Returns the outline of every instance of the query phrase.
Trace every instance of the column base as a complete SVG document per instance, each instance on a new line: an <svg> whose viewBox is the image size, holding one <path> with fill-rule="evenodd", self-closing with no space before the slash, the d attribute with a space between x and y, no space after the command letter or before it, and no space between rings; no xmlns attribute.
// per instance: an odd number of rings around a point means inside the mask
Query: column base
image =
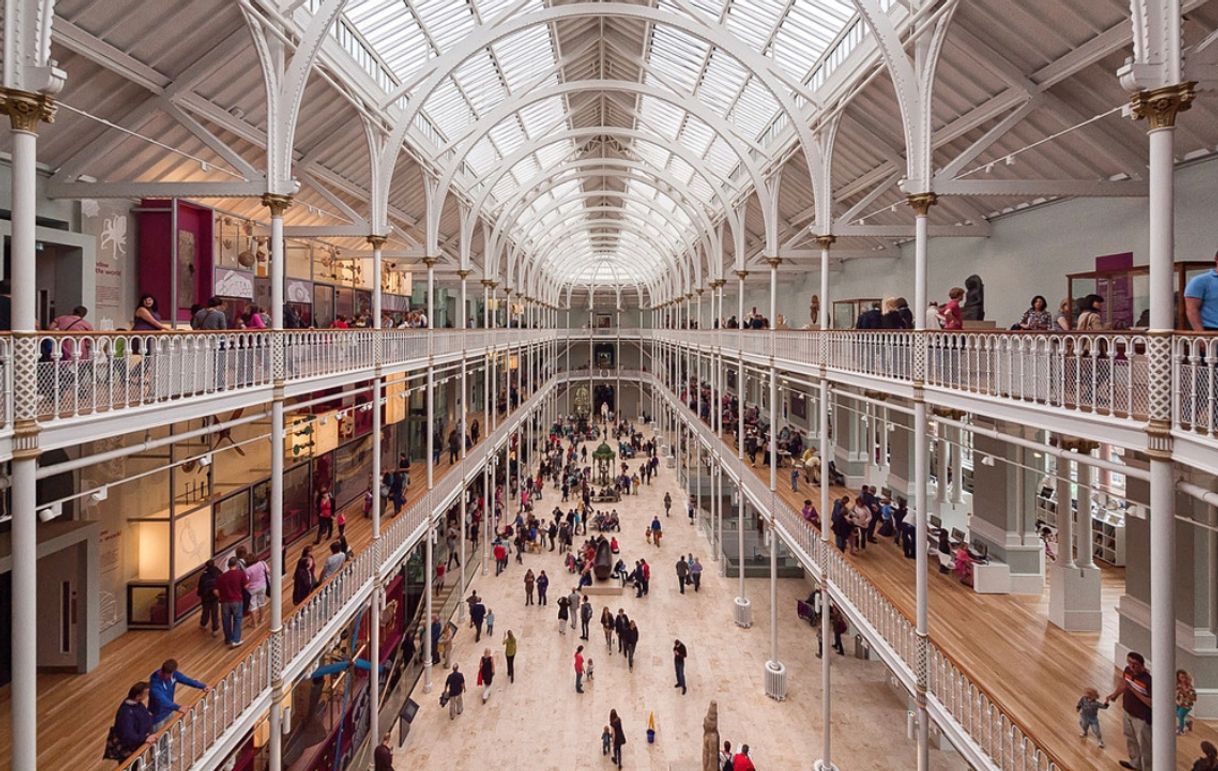
<svg viewBox="0 0 1218 771"><path fill-rule="evenodd" d="M1099 632L1102 627L1101 596L1101 576L1098 568L1084 568L1053 565L1050 571L1050 589L1049 620L1064 630L1074 632Z"/></svg>
<svg viewBox="0 0 1218 771"><path fill-rule="evenodd" d="M751 619L751 603L746 597L737 597L735 600L735 622L738 627L745 628L750 628L752 624Z"/></svg>
<svg viewBox="0 0 1218 771"><path fill-rule="evenodd" d="M837 767L831 763L827 763L824 761L819 759L813 764L814 771L838 771Z"/></svg>
<svg viewBox="0 0 1218 771"><path fill-rule="evenodd" d="M777 701L785 701L787 687L787 671L784 665L779 661L767 661L765 667L765 684L767 696Z"/></svg>

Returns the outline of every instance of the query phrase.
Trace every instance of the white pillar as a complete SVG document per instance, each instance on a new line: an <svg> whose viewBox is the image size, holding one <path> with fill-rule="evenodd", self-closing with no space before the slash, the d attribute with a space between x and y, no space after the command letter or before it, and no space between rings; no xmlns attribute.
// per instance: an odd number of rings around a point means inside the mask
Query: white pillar
<svg viewBox="0 0 1218 771"><path fill-rule="evenodd" d="M12 460L11 583L11 607L12 619L10 708L13 741L11 759L13 769L37 768L37 514L36 471L39 452L35 389L31 386L14 391L14 447ZM14 339L15 377L19 383L34 384L37 377L38 344L35 335L36 259L36 161L38 124L53 119L55 104L45 95L8 89L0 90L0 104L11 119L12 230L11 235L11 324L13 332L26 334Z"/></svg>
<svg viewBox="0 0 1218 771"><path fill-rule="evenodd" d="M425 637L424 692L429 693L433 690L431 673L433 652L431 642L431 626L433 613L434 581L434 551L433 547L435 518L435 512L428 510L427 515L427 525L425 533L425 614L427 621L427 632ZM429 365L426 376L426 433L426 483L429 496L434 484L434 368ZM434 320L429 316L429 325Z"/></svg>
<svg viewBox="0 0 1218 771"><path fill-rule="evenodd" d="M1189 109L1194 97L1194 83L1179 83L1133 94L1133 115L1148 120L1149 162L1149 203L1150 329L1148 345L1151 372L1165 374L1152 377L1147 432L1150 463L1150 539L1151 639L1151 660L1156 674L1152 688L1152 700L1159 705L1173 705L1176 654L1175 607L1176 554L1174 465L1172 460L1170 367L1171 345L1170 331L1174 329L1174 133L1177 113ZM1160 706L1154 710L1152 729L1153 765L1161 770L1176 767L1176 745L1172 709ZM1159 68L1159 77L1169 81L1180 78L1180 19L1178 6L1175 13L1162 21L1166 34L1165 49L1174 52Z"/></svg>
<svg viewBox="0 0 1218 771"><path fill-rule="evenodd" d="M831 740L832 729L831 670L829 649L831 636L828 560L822 560L821 587L821 629L822 745L822 755L816 767L818 771L833 771ZM828 426L829 422L829 381L822 377L819 386L818 420L820 425L819 436L820 471L821 477L820 491L821 551L827 555L832 547L829 542L829 531L831 511L829 461L831 454ZM821 320L823 330L828 314L824 300L822 300ZM827 264L827 246L822 250L823 264Z"/></svg>
<svg viewBox="0 0 1218 771"><path fill-rule="evenodd" d="M281 645L283 612L283 478L285 462L283 441L273 439L284 435L285 426L283 389L285 345L283 327L285 263L283 233L283 214L292 201L289 197L267 194L263 199L271 214L270 255L271 281L271 326L278 339L273 342L272 374L273 389L271 431L270 508L270 607L269 630L274 646ZM269 736L268 757L272 768L282 760L282 706L284 685L281 670L271 673L272 699L268 719Z"/></svg>
<svg viewBox="0 0 1218 771"><path fill-rule="evenodd" d="M820 300L819 323L821 330L828 330L831 325L831 308L829 290L829 269L830 249L837 239L832 235L821 235L816 239L821 248L820 261ZM823 762L828 763L827 757Z"/></svg>
<svg viewBox="0 0 1218 771"><path fill-rule="evenodd" d="M1058 551L1056 558L1056 565L1072 568L1076 566L1073 553L1074 541L1073 533L1074 525L1071 485L1072 470L1074 462L1060 456L1057 460L1056 499L1056 508Z"/></svg>
<svg viewBox="0 0 1218 771"><path fill-rule="evenodd" d="M921 382L924 377L926 340L922 339L917 342L922 349L915 364L915 389L913 430L914 454L914 494L916 513L916 632L921 647L928 647L928 570L926 545L928 533L928 501L926 481L928 468L927 423L927 408L921 394ZM915 213L915 328L920 332L926 331L927 289L927 219L929 208L937 201L933 192L910 196L908 200ZM928 686L927 657L921 656L922 663L916 673L916 699L918 720L917 735L917 771L926 771L929 767L929 721L926 692Z"/></svg>
<svg viewBox="0 0 1218 771"><path fill-rule="evenodd" d="M1076 561L1079 568L1096 568L1093 556L1091 499L1093 494L1095 481L1095 467L1089 464L1078 464L1078 519L1075 532Z"/></svg>

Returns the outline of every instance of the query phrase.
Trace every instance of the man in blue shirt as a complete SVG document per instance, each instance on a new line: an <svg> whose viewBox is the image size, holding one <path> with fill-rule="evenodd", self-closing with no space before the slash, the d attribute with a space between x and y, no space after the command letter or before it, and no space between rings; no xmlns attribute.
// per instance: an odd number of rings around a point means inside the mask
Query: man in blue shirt
<svg viewBox="0 0 1218 771"><path fill-rule="evenodd" d="M207 692L211 690L204 683L190 678L177 671L179 665L175 659L168 659L162 664L161 668L153 672L149 679L150 691L149 708L153 716L154 730L159 730L174 712L182 709L174 700L175 687L178 683Z"/></svg>
<svg viewBox="0 0 1218 771"><path fill-rule="evenodd" d="M1192 331L1218 331L1218 254L1215 254L1216 269L1194 277L1188 283L1184 292L1186 317Z"/></svg>

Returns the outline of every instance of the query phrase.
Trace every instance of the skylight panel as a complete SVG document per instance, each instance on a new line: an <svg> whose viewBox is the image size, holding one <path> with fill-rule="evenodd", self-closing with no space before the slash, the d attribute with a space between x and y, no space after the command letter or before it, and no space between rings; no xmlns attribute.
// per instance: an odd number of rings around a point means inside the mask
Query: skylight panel
<svg viewBox="0 0 1218 771"><path fill-rule="evenodd" d="M732 114L733 122L740 127L745 135L755 139L760 135L767 125L780 110L780 106L771 91L756 78L751 78L746 85Z"/></svg>
<svg viewBox="0 0 1218 771"><path fill-rule="evenodd" d="M538 26L528 28L494 44L492 49L502 68L508 87L513 93L517 92L529 82L547 70L553 68L556 62L555 54L551 38L545 26Z"/></svg>
<svg viewBox="0 0 1218 771"><path fill-rule="evenodd" d="M489 130L488 134L494 143L501 156L509 156L525 144L525 138L514 115L498 123Z"/></svg>
<svg viewBox="0 0 1218 771"><path fill-rule="evenodd" d="M560 126L565 128L565 106L561 97L553 96L527 105L519 111L520 118L529 137L536 138L555 131Z"/></svg>
<svg viewBox="0 0 1218 771"><path fill-rule="evenodd" d="M654 30L649 65L671 88L684 93L691 92L695 85L708 49L704 43L680 31L670 27L659 27Z"/></svg>
<svg viewBox="0 0 1218 771"><path fill-rule="evenodd" d="M474 122L475 118L465 99L451 79L447 79L438 85L424 104L424 110L441 131L448 137L454 136Z"/></svg>
<svg viewBox="0 0 1218 771"><path fill-rule="evenodd" d="M499 158L489 140L484 137L470 151L465 157L465 162L476 175L483 174L496 164Z"/></svg>
<svg viewBox="0 0 1218 771"><path fill-rule="evenodd" d="M478 115L483 115L505 99L506 93L498 72L488 55L480 54L464 62L454 73L454 77L461 87Z"/></svg>
<svg viewBox="0 0 1218 771"><path fill-rule="evenodd" d="M759 52L765 52L770 37L781 19L787 7L787 0L748 0L748 2L737 2L732 4L726 23L728 30Z"/></svg>
<svg viewBox="0 0 1218 771"><path fill-rule="evenodd" d="M540 164L539 170L544 169L551 168L559 164L574 151L574 144L570 141L558 143L551 143L539 149L535 154Z"/></svg>
<svg viewBox="0 0 1218 771"><path fill-rule="evenodd" d="M475 22L472 12L466 3L449 0L411 0L410 4L421 21L427 34L431 37L440 52L446 51L465 37L473 30Z"/></svg>
<svg viewBox="0 0 1218 771"><path fill-rule="evenodd" d="M707 152L706 159L708 165L723 177L727 177L740 159L721 137L717 137Z"/></svg>
<svg viewBox="0 0 1218 771"><path fill-rule="evenodd" d="M345 8L345 15L348 20L400 80L404 81L417 71L431 55L431 51L423 33L410 9L400 0L350 0Z"/></svg>
<svg viewBox="0 0 1218 771"><path fill-rule="evenodd" d="M670 103L648 96L642 96L640 100L639 114L645 123L660 135L669 140L675 141L684 115L684 111Z"/></svg>
<svg viewBox="0 0 1218 771"><path fill-rule="evenodd" d="M696 117L690 116L686 122L681 137L682 143L690 149L692 153L700 157L704 155L715 135L715 131Z"/></svg>
<svg viewBox="0 0 1218 771"><path fill-rule="evenodd" d="M709 105L718 115L726 115L748 75L747 69L731 56L717 49L712 56L697 94L699 99Z"/></svg>

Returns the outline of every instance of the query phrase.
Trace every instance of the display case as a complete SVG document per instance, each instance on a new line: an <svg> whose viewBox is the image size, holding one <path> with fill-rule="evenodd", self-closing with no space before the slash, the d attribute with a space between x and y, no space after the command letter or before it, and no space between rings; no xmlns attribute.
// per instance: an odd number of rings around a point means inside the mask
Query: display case
<svg viewBox="0 0 1218 771"><path fill-rule="evenodd" d="M1077 302L1090 293L1104 298L1102 316L1106 329L1146 328L1149 322L1149 266L1143 265L1067 274L1067 297L1071 299L1072 311L1077 318ZM1183 295L1188 280L1213 268L1213 261L1184 261L1174 263L1172 284L1175 301L1174 315L1176 329L1188 329ZM1055 308L1057 303L1051 301L1050 305Z"/></svg>
<svg viewBox="0 0 1218 771"><path fill-rule="evenodd" d="M850 329L854 328L856 321L863 311L867 310L874 304L878 304L882 302L881 298L855 298L857 299L835 300L832 304L832 313L831 320L834 329Z"/></svg>

